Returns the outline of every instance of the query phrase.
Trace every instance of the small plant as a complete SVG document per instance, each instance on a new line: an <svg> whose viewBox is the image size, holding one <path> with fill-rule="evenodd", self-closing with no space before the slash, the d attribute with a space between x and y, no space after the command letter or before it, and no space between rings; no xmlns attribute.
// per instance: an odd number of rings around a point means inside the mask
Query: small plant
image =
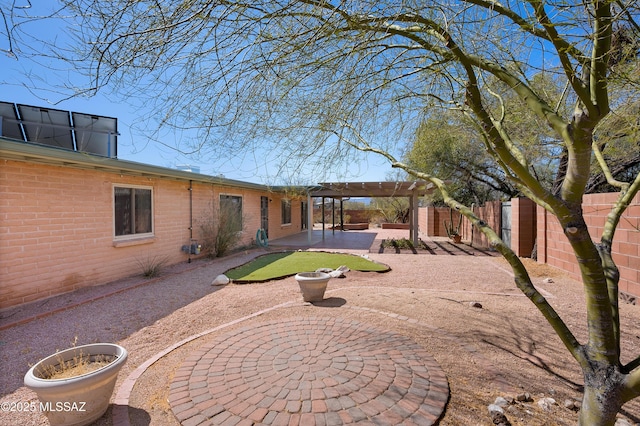
<svg viewBox="0 0 640 426"><path fill-rule="evenodd" d="M160 275L162 270L168 261L168 257L164 256L152 256L154 257L148 255L146 258L138 258L137 261L138 264L142 270L143 275L148 278L152 278Z"/></svg>
<svg viewBox="0 0 640 426"><path fill-rule="evenodd" d="M51 380L75 377L97 370L109 364L114 361L115 357L110 355L84 355L81 350L77 355L68 360L58 358L58 364L54 365L46 365L36 371L40 378Z"/></svg>
<svg viewBox="0 0 640 426"><path fill-rule="evenodd" d="M462 223L462 215L459 215L459 220L457 226L454 227L453 222L454 222L453 217L453 211L454 210L450 209L450 221L448 226L446 220L443 221L446 232L449 238L454 239L455 239L456 236L460 236L460 230Z"/></svg>
<svg viewBox="0 0 640 426"><path fill-rule="evenodd" d="M381 244L381 248L386 248L407 249L411 250L418 249L427 249L428 247L424 241L420 239L416 247L410 239L404 238L400 239L387 239L383 240Z"/></svg>
<svg viewBox="0 0 640 426"><path fill-rule="evenodd" d="M56 359L58 363L54 364L41 365L36 372L38 377L43 379L52 380L76 377L99 369L109 364L115 360L115 356L102 354L98 355L94 355L84 354L81 350L71 358L66 360L58 355ZM75 336L72 346L76 346L78 337Z"/></svg>
<svg viewBox="0 0 640 426"><path fill-rule="evenodd" d="M414 249L414 245L413 242L405 238L400 238L402 239L393 239L383 240L382 244L381 244L383 248L389 248L410 249Z"/></svg>

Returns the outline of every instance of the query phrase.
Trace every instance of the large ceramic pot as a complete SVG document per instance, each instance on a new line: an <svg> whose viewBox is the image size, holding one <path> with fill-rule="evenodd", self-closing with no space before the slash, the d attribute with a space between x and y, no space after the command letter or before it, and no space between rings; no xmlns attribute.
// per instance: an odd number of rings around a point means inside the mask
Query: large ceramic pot
<svg viewBox="0 0 640 426"><path fill-rule="evenodd" d="M299 285L303 298L304 302L315 302L322 301L324 296L329 279L331 278L329 274L322 272L300 272L295 277Z"/></svg>
<svg viewBox="0 0 640 426"><path fill-rule="evenodd" d="M70 348L47 357L35 364L26 374L24 380L25 386L35 391L40 402L40 409L44 411L51 425L77 426L89 424L101 417L107 410L119 371L126 361L127 357L126 349L116 344L104 343L98 343ZM68 378L51 379L47 378L47 371L63 362L67 364L71 363L80 358L88 359L91 363L95 360L109 363L93 371Z"/></svg>

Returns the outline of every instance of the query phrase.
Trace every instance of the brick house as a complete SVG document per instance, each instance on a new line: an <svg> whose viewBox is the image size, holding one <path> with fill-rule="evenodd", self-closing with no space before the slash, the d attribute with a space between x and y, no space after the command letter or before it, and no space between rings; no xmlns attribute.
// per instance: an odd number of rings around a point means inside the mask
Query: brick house
<svg viewBox="0 0 640 426"><path fill-rule="evenodd" d="M0 309L30 302L84 287L98 285L142 273L141 265L146 259L165 258L169 265L203 255L189 252L190 244L202 242L201 225L208 220L215 220L214 213L221 205L233 205L242 217L241 245L248 245L255 241L257 229L267 228L270 240L301 232L304 228L304 214L307 198L289 194L285 189L120 160L115 158L37 144L0 137Z"/></svg>

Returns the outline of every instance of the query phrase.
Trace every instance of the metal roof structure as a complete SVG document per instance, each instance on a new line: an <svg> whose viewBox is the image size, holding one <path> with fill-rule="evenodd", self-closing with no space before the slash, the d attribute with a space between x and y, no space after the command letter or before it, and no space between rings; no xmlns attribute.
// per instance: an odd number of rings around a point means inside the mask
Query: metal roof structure
<svg viewBox="0 0 640 426"><path fill-rule="evenodd" d="M422 196L430 194L436 189L432 183L424 181L385 181L383 182L343 182L321 183L316 187L310 190L311 196L316 197L344 198L349 197L405 197Z"/></svg>
<svg viewBox="0 0 640 426"><path fill-rule="evenodd" d="M385 181L383 182L343 182L321 183L316 187L309 189L309 198L314 197L319 197L337 199L341 199L352 197L405 197L409 198L409 230L412 241L417 244L419 239L418 220L418 197L424 196L430 194L436 190L435 185L429 182L423 181Z"/></svg>

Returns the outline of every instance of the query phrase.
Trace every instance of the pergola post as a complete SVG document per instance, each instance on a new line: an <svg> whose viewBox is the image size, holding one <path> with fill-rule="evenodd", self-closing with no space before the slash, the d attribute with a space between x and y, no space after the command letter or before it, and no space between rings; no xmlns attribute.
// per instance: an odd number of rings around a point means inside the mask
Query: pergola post
<svg viewBox="0 0 640 426"><path fill-rule="evenodd" d="M418 245L419 239L419 228L418 223L419 219L418 198L417 192L414 190L410 199L410 215L411 213L410 226L411 238L415 247L419 246Z"/></svg>
<svg viewBox="0 0 640 426"><path fill-rule="evenodd" d="M308 191L307 194L307 231L308 245L311 246L312 244L313 220L313 208L312 199L310 191Z"/></svg>
<svg viewBox="0 0 640 426"><path fill-rule="evenodd" d="M322 204L321 208L322 214L322 239L324 242L325 236L325 198L323 195L322 200Z"/></svg>
<svg viewBox="0 0 640 426"><path fill-rule="evenodd" d="M332 235L336 234L335 233L335 198L332 197Z"/></svg>

